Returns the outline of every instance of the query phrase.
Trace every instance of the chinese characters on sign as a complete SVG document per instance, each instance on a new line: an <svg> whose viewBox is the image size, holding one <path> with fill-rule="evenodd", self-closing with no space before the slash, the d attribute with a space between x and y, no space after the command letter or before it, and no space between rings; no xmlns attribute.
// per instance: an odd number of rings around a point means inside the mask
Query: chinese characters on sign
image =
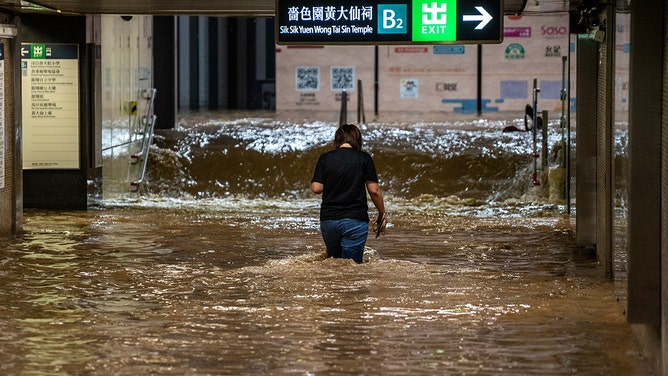
<svg viewBox="0 0 668 376"><path fill-rule="evenodd" d="M336 6L330 5L326 6L292 6L287 8L287 17L289 25L279 25L279 34L312 35L320 34L330 36L337 34L344 35L352 35L359 34L364 35L373 33L373 27L369 24L363 23L373 21L373 14L371 6L365 6L353 5L348 7L341 5Z"/></svg>
<svg viewBox="0 0 668 376"><path fill-rule="evenodd" d="M21 47L23 146L24 154L23 169L80 169L79 152L79 71L78 48L76 44L69 45L24 43Z"/></svg>
<svg viewBox="0 0 668 376"><path fill-rule="evenodd" d="M333 6L322 6L308 7L304 6L300 7L290 7L288 10L288 15L289 21L338 21L345 20L358 21L371 20L373 19L372 8L371 6L360 7L355 5L348 8L341 6L337 7Z"/></svg>

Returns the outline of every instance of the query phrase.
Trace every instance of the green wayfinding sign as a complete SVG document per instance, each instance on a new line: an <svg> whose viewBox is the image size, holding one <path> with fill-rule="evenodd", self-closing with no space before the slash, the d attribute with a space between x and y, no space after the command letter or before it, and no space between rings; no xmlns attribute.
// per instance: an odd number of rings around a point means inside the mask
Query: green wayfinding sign
<svg viewBox="0 0 668 376"><path fill-rule="evenodd" d="M451 0L450 1L436 2L429 0L413 0L412 5L412 41L419 42L452 41L456 41L456 31L457 27L456 6L457 1Z"/></svg>
<svg viewBox="0 0 668 376"><path fill-rule="evenodd" d="M79 44L33 43L21 43L20 55L21 59L21 104L23 163L23 169L80 169L80 107L79 84Z"/></svg>
<svg viewBox="0 0 668 376"><path fill-rule="evenodd" d="M496 0L359 0L320 0L305 2L301 0L276 0L276 32L278 44L458 44L500 43L503 38L503 0Z"/></svg>

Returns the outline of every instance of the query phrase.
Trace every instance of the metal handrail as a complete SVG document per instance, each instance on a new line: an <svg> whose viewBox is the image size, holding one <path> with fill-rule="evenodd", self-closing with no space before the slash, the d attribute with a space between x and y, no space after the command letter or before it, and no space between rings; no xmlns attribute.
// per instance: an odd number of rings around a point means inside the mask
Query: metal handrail
<svg viewBox="0 0 668 376"><path fill-rule="evenodd" d="M154 110L154 100L156 92L156 88L151 88L151 89L144 91L144 98L148 100L149 102L146 115L144 118L144 126L142 138L142 145L140 151L131 155L131 164L136 164L142 158L143 163L139 179L130 182L131 187L137 189L140 184L144 181L147 166L148 156L154 133L154 129L156 117L153 112Z"/></svg>
<svg viewBox="0 0 668 376"><path fill-rule="evenodd" d="M150 142L147 138L147 134L149 139L152 137L152 128L154 124L153 106L156 90L157 89L153 88L151 89L144 92L144 98L149 100L146 116L144 118L144 128L142 134L142 143L140 151L136 153L131 155L131 158L136 159L143 157L147 153ZM146 94L147 91L149 91L148 97Z"/></svg>

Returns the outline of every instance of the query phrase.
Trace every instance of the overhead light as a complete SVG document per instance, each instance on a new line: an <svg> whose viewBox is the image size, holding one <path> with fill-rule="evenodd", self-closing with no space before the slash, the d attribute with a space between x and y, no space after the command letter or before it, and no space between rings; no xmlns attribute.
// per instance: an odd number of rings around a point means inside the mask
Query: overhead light
<svg viewBox="0 0 668 376"><path fill-rule="evenodd" d="M50 12L61 13L61 11L57 9L50 8L30 2L30 1L21 0L20 2L22 10L29 10L41 12Z"/></svg>

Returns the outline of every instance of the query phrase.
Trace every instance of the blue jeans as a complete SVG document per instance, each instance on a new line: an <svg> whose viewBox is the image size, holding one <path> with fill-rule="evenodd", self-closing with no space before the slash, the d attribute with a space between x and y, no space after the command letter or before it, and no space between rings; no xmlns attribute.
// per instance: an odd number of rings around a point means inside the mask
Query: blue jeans
<svg viewBox="0 0 668 376"><path fill-rule="evenodd" d="M367 222L351 219L340 219L336 220L321 220L320 227L323 239L327 249L328 256L336 258L343 258L352 259L358 263L362 263L365 244L368 236L369 228Z"/></svg>

